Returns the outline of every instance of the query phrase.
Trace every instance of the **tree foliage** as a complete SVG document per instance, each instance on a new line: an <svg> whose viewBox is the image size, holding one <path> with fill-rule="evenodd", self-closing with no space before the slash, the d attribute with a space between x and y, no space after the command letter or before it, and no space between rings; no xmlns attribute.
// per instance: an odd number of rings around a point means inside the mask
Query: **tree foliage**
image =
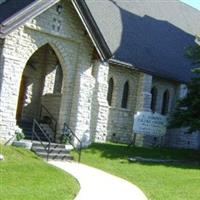
<svg viewBox="0 0 200 200"><path fill-rule="evenodd" d="M194 75L195 74L194 78L192 78L191 82L187 85L188 91L187 96L182 99L179 100L175 109L171 116L169 126L170 128L187 127L189 128L188 132L200 131L200 67L198 67L193 70ZM198 46L194 48L190 48L188 51L188 57L194 60L194 63L198 65L200 64L200 46Z"/></svg>

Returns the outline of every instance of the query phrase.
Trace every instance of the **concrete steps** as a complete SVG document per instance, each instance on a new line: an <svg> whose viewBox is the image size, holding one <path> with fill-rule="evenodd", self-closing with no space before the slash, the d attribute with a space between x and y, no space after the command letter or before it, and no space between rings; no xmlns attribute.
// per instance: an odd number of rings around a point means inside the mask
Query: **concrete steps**
<svg viewBox="0 0 200 200"><path fill-rule="evenodd" d="M67 146L63 144L51 143L49 157L49 159L54 160L73 160L73 158L70 154L70 151L74 148L70 145L67 145ZM39 142L37 141L33 141L32 148L33 151L39 156L45 159L47 158L47 152L44 147L45 146L49 145L48 144L47 142L43 142L44 146Z"/></svg>
<svg viewBox="0 0 200 200"><path fill-rule="evenodd" d="M49 156L48 158L52 160L71 160L74 158L70 155L70 151L74 148L70 145L67 145L55 143L51 142L49 154ZM43 142L42 141L42 145L40 141L38 141L38 138L34 136L33 138L32 149L37 155L45 159L47 158L47 150L45 150L45 148L47 149L49 143L47 142L47 138L43 135L41 130L40 129L36 127L36 130L37 134ZM18 124L20 128L22 128L23 131L25 135L25 139L27 139L31 140L32 134L32 129L33 123L31 122L24 122L24 121ZM52 134L47 126L49 126L46 124L40 124L43 131L48 135L51 140L52 141L53 141L52 136Z"/></svg>
<svg viewBox="0 0 200 200"><path fill-rule="evenodd" d="M60 154L56 153L50 153L48 159L53 160L60 160L64 161L65 159L65 161L69 160L73 160L73 157L72 156L68 154L66 154L58 153ZM45 152L37 152L36 154L41 157L45 159L47 158L47 153Z"/></svg>

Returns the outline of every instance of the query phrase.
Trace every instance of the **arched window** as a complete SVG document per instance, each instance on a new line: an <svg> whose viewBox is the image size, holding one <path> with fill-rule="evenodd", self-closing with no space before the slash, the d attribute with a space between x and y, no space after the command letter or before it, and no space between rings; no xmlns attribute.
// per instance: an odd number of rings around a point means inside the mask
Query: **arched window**
<svg viewBox="0 0 200 200"><path fill-rule="evenodd" d="M152 99L151 100L151 108L152 112L155 112L156 110L157 96L157 88L155 87L154 86L151 90Z"/></svg>
<svg viewBox="0 0 200 200"><path fill-rule="evenodd" d="M128 99L129 89L129 84L127 80L126 83L124 85L123 93L121 105L122 108L127 108Z"/></svg>
<svg viewBox="0 0 200 200"><path fill-rule="evenodd" d="M161 113L162 115L166 115L168 113L169 105L169 99L170 97L169 92L170 91L166 90L163 95L162 109Z"/></svg>
<svg viewBox="0 0 200 200"><path fill-rule="evenodd" d="M113 93L114 83L113 78L110 78L108 85L108 89L107 98L108 103L111 107L112 101L112 97Z"/></svg>

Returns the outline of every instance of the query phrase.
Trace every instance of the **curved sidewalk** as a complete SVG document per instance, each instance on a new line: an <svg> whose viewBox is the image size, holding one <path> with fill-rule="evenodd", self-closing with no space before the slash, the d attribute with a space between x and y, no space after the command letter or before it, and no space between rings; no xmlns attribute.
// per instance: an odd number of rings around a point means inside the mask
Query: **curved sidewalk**
<svg viewBox="0 0 200 200"><path fill-rule="evenodd" d="M72 175L79 181L81 189L75 200L113 200L111 199L118 200L147 200L147 199L143 193L139 188L125 180L109 174L105 172L95 168L73 162L53 161L49 161L49 163L71 174Z"/></svg>

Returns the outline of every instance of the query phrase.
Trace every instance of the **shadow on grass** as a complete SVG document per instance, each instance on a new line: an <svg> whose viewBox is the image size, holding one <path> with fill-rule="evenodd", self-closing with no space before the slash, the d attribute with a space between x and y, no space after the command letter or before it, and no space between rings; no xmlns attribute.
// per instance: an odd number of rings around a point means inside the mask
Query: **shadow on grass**
<svg viewBox="0 0 200 200"><path fill-rule="evenodd" d="M173 162L160 163L148 162L136 162L144 165L148 165L155 166L162 165L170 167L174 167L192 169L200 169L200 151L190 150L169 149L167 148L154 148L154 149L138 147L128 147L127 145L121 144L115 144L111 143L103 144L93 143L89 148L85 150L85 153L96 154L103 158L107 158L113 160L117 159L128 160L128 158L139 157L156 159L171 160L176 160Z"/></svg>

